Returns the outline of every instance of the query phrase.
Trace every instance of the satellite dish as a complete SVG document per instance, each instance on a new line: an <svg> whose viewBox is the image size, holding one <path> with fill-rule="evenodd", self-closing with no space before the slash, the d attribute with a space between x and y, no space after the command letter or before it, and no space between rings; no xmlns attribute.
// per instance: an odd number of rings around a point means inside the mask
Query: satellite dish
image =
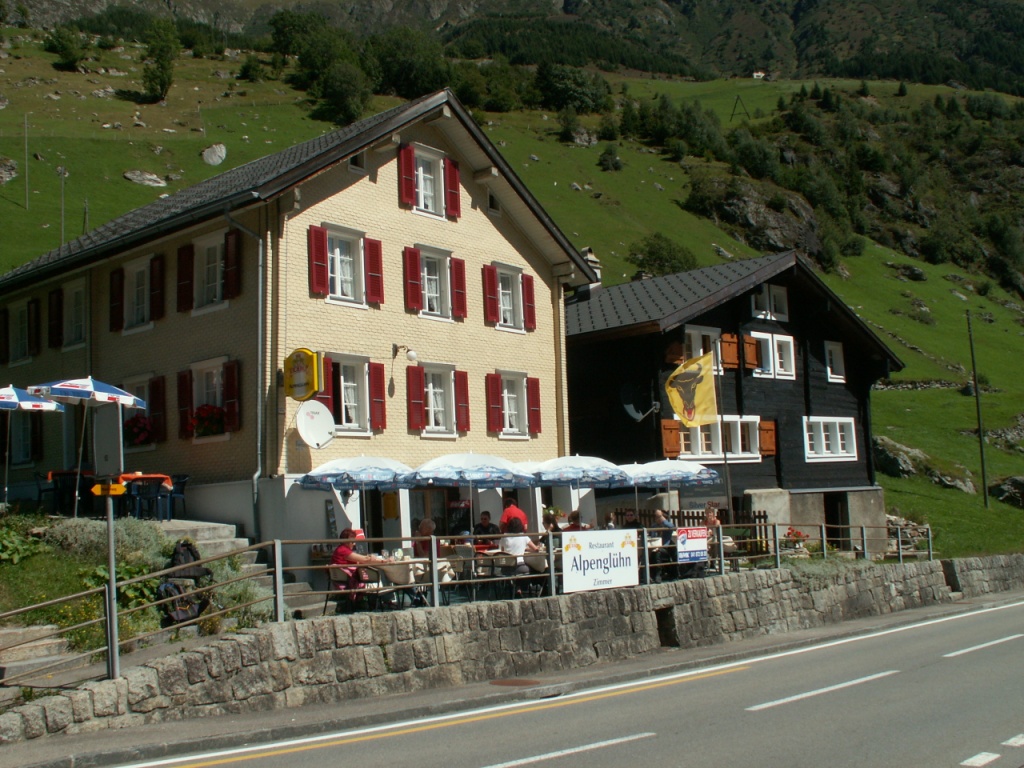
<svg viewBox="0 0 1024 768"><path fill-rule="evenodd" d="M642 413L636 404L642 399L638 386L628 383L624 383L620 390L620 402L627 414L637 422L641 421L653 412L660 412L660 402L654 401L646 411Z"/></svg>
<svg viewBox="0 0 1024 768"><path fill-rule="evenodd" d="M318 449L325 447L334 437L335 422L331 411L322 403L316 400L310 400L301 403L297 410L296 418L297 430L302 440L311 447Z"/></svg>

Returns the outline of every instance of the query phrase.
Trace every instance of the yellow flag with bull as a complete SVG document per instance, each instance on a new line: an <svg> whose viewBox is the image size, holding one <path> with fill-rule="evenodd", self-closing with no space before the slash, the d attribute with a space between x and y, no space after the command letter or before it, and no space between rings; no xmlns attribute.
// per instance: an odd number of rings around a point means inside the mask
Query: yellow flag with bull
<svg viewBox="0 0 1024 768"><path fill-rule="evenodd" d="M700 356L684 361L669 377L665 385L666 392L673 410L685 426L690 427L716 423L718 419L717 405L714 378L714 364L712 351Z"/></svg>

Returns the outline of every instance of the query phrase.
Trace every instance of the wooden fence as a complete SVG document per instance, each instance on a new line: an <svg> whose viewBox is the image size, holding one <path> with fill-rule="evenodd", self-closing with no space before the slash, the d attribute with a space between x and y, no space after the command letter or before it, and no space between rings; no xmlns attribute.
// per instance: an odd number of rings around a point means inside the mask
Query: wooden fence
<svg viewBox="0 0 1024 768"><path fill-rule="evenodd" d="M726 535L730 535L741 551L749 555L763 555L769 553L773 535L766 511L761 510L752 512L738 511L734 512L733 517L734 523L721 525ZM662 510L670 522L677 527L692 527L703 526L705 522L705 514L703 508L694 510ZM654 523L654 511L649 509L635 510L631 508L616 508L614 512L616 524L620 526L627 509L635 512L642 527L651 527Z"/></svg>

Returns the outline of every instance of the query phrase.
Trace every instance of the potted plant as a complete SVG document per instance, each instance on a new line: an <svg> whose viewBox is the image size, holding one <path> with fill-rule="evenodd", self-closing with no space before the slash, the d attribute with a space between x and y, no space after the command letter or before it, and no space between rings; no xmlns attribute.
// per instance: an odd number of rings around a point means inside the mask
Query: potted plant
<svg viewBox="0 0 1024 768"><path fill-rule="evenodd" d="M134 447L146 445L154 441L153 422L147 415L141 413L132 416L125 421L123 429L125 443L130 447Z"/></svg>
<svg viewBox="0 0 1024 768"><path fill-rule="evenodd" d="M223 407L210 404L203 404L196 408L192 417L193 434L197 437L202 437L222 434L225 430L225 413Z"/></svg>

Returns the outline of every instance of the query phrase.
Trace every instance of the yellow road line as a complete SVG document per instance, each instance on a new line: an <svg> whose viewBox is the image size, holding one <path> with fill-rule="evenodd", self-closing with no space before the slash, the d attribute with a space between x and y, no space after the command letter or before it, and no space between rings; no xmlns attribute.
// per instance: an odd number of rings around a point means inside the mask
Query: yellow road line
<svg viewBox="0 0 1024 768"><path fill-rule="evenodd" d="M268 757L274 757L333 747L413 734L496 719L508 716L539 712L667 687L685 682L701 680L745 670L750 667L741 666L680 678L671 679L623 689L563 699L549 700L530 706L486 713L455 719L383 732L357 735L328 741L280 748L271 751L225 757L196 762L186 762L176 763L183 768L206 768Z"/></svg>

